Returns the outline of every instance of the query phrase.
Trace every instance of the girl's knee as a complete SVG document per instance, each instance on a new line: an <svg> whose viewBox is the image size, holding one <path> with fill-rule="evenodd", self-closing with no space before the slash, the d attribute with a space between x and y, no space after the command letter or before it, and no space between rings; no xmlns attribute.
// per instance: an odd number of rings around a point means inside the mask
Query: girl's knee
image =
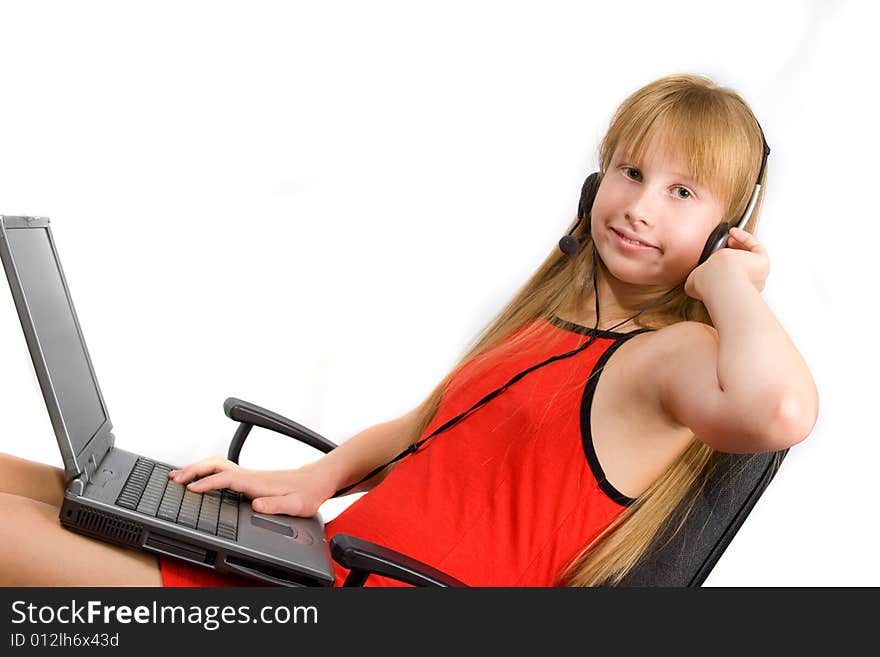
<svg viewBox="0 0 880 657"><path fill-rule="evenodd" d="M0 453L0 492L26 497L59 507L67 484L63 469L47 464L29 460L5 453Z"/></svg>
<svg viewBox="0 0 880 657"><path fill-rule="evenodd" d="M119 546L73 532L60 524L57 507L35 500L0 492L0 516L9 520L0 534L0 586L163 586L159 561L153 554Z"/></svg>

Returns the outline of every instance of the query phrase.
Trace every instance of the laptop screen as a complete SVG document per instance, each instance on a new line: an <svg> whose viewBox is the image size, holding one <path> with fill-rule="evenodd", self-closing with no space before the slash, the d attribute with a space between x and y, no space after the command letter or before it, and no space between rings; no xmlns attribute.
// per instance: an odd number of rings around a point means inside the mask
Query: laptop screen
<svg viewBox="0 0 880 657"><path fill-rule="evenodd" d="M48 228L34 229L7 229L6 235L19 277L21 288L28 307L51 384L74 453L78 455L107 419L95 381L93 377L83 342L77 328L71 303L62 281L61 273L50 242Z"/></svg>

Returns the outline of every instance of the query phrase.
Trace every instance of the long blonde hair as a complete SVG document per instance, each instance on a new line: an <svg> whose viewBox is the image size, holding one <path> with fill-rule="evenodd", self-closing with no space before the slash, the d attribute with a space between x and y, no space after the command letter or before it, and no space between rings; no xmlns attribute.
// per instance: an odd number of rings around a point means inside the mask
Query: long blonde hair
<svg viewBox="0 0 880 657"><path fill-rule="evenodd" d="M637 163L651 140L658 137L673 156L686 163L695 182L712 190L725 205L724 220L735 223L745 210L759 172L763 143L757 121L745 101L733 90L718 86L703 76L683 74L664 77L637 90L620 104L598 149L599 173L604 177L616 148L620 147ZM556 585L575 586L616 585L643 557L677 509L689 509L714 465L713 450L695 436L676 461L571 560L558 576ZM418 407L416 425L409 444L417 442L434 417L447 384L460 368L488 351L526 325L564 310L580 308L592 298L593 246L588 219L573 233L583 245L576 255L568 257L554 244L546 259L506 305L472 341L465 354ZM713 325L704 303L685 295L683 281L667 296L669 300L633 321L639 326L654 328L687 319ZM754 233L765 188L764 183L745 230ZM767 165L761 182L766 182ZM575 218L566 232L574 229Z"/></svg>

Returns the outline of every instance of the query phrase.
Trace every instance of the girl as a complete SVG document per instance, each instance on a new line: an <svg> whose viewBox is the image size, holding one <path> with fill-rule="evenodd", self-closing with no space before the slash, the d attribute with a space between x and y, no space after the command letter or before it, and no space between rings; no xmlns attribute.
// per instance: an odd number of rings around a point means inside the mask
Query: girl
<svg viewBox="0 0 880 657"><path fill-rule="evenodd" d="M769 271L768 252L754 236L764 188L763 135L755 117L739 95L700 76L674 74L633 92L619 107L599 148L598 188L585 199L569 234L578 241L562 241L450 372L415 410L398 419L366 429L317 461L292 470L248 470L221 458L206 459L168 475L197 492L230 487L250 497L256 512L311 516L334 494L369 491L326 525L327 538L344 531L417 558L473 586L617 585L650 546L665 521L697 491L717 452L754 453L782 451L809 436L818 414L818 392L805 362L760 295ZM7 456L0 461L0 513L18 521L4 528L0 545L0 583L11 585L253 585L248 581L85 538L62 528L57 518L64 485L60 470ZM761 189L744 229L730 228L727 245L697 266L712 231L724 220L734 226L746 213L760 171ZM371 575L366 585L396 585L394 581ZM337 586L348 573L335 563ZM56 560L66 554L76 570Z"/></svg>

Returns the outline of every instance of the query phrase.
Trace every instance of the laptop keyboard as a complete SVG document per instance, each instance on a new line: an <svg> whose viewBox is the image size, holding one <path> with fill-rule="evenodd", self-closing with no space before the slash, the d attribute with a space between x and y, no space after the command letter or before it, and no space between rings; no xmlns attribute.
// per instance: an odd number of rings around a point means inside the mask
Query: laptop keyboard
<svg viewBox="0 0 880 657"><path fill-rule="evenodd" d="M240 493L227 489L198 493L188 490L185 486L169 479L168 474L172 468L144 458L139 457L115 503L120 506L195 529L202 532L232 540L237 540L238 509L241 497Z"/></svg>

